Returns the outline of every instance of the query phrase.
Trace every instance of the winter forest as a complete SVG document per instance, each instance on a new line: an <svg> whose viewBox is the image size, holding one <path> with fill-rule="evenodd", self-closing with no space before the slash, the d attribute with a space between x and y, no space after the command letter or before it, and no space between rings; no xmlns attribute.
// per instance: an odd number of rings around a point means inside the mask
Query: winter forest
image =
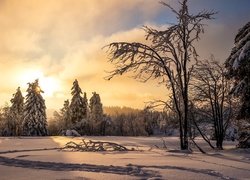
<svg viewBox="0 0 250 180"><path fill-rule="evenodd" d="M53 118L47 119L45 101L42 96L43 91L39 84L39 79L28 83L27 94L24 98L19 87L10 102L1 108L1 123L0 132L2 136L31 136L66 135L66 131L74 130L80 135L141 136L160 135L167 136L179 131L181 142L181 149L188 149L188 140L194 140L196 136L202 136L207 143L213 148L210 140L216 140L216 148L223 149L223 139L240 140L239 147L249 147L249 136L243 135L249 133L249 113L250 106L248 100L248 77L249 41L249 23L240 29L235 38L235 46L225 63L211 55L210 59L200 60L193 41L198 40L203 30L202 20L211 20L217 12L202 12L195 16L189 14L185 0L181 5L181 11L175 11L167 4L162 1L162 5L169 7L179 18L179 24L171 26L165 31L159 31L146 26L143 27L148 40L153 42L150 46L139 43L115 42L107 46L110 59L109 62L115 65L115 69L105 78L110 79L117 75L131 71L135 73L134 78L146 83L150 79L155 79L161 84L166 84L166 88L172 92L167 101L163 99L147 102L143 110L128 109L126 112L122 112L122 108L108 107L103 107L100 95L94 91L88 102L87 93L83 92L76 79L71 89L72 100L66 100L59 111L54 111ZM113 109L107 113L104 112Z"/></svg>
<svg viewBox="0 0 250 180"><path fill-rule="evenodd" d="M77 80L74 81L71 91L72 98L70 101L66 99L60 111L55 111L52 118L47 120L46 115L46 108L45 101L42 96L43 91L39 84L39 79L32 83L28 83L27 95L24 99L19 87L11 100L11 106L6 106L1 109L1 132L2 136L53 136L70 134L73 135L70 130L74 130L78 133L74 135L92 135L103 136L107 135L118 136L147 136L155 134L171 134L174 128L170 129L167 133L166 123L168 118L166 113L157 111L153 111L146 107L144 110L134 109L126 107L103 107L101 100L100 95L95 92L92 93L92 97L88 101L87 94L82 92ZM171 123L172 127L176 123Z"/></svg>
<svg viewBox="0 0 250 180"><path fill-rule="evenodd" d="M33 160L36 164L32 172L37 172L36 168L49 171L53 174L49 179L56 177L65 178L55 172L58 171L79 173L72 179L107 179L109 174L111 179L164 179L168 178L181 179L179 175L170 176L172 170L177 172L182 171L187 173L187 179L247 179L250 175L249 159L250 135L250 22L245 23L234 36L234 45L231 49L227 59L219 59L213 54L207 59L203 59L197 50L202 34L210 30L206 23L215 19L218 12L204 10L197 13L190 12L187 0L183 0L178 3L178 9L163 1L159 2L177 18L177 23L169 24L164 30L144 25L141 32L145 35L146 43L138 42L115 41L105 45L101 51L106 51L107 61L113 68L104 78L110 83L118 76L128 75L141 83L146 84L151 81L155 81L159 86L163 86L169 94L165 99L153 99L145 104L144 109L137 109L129 107L106 106L102 102L102 94L92 90L93 94L86 94L77 79L72 79L72 88L68 90L72 99L66 99L59 110L54 111L52 117L48 117L43 88L39 83L39 79L27 83L27 90L23 93L18 86L9 102L0 107L0 155L0 172L7 172L7 166L30 169L28 163ZM16 147L15 144L24 144L29 142L34 143L32 149L24 150L25 147ZM36 154L45 157L54 156L49 164L44 160L35 158ZM69 153L59 157L69 157L63 163L55 153ZM178 162L178 158L188 164L184 167L182 163ZM74 176L66 173L65 177L70 179ZM200 168L198 163L203 163L205 169ZM89 153L89 160L85 155L79 153ZM5 177L11 178L10 174L6 173ZM58 145L52 145L51 139ZM80 158L86 158L82 163ZM131 162L124 160L132 158ZM165 164L167 160L171 164ZM50 151L52 155L46 153ZM176 167L171 165L176 163ZM9 137L10 141L6 141Z"/></svg>

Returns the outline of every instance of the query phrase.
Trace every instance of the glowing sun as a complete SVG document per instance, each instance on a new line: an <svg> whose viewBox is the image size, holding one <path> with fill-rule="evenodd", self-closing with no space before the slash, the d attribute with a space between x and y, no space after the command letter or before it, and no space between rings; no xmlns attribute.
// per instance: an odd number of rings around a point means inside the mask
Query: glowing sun
<svg viewBox="0 0 250 180"><path fill-rule="evenodd" d="M59 87L59 83L58 82L55 78L51 77L45 77L41 71L37 70L32 70L22 73L22 75L20 77L22 84L32 83L33 82L37 79L39 79L39 85L42 91L44 91L44 93L42 93L42 96L47 97L52 97Z"/></svg>

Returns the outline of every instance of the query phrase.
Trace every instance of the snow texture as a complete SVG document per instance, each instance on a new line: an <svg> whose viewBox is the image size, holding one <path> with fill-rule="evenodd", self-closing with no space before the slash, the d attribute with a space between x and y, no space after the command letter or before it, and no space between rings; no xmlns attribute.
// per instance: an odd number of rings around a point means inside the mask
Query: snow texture
<svg viewBox="0 0 250 180"><path fill-rule="evenodd" d="M207 146L203 140L198 138L197 142L208 154L201 154L196 148L192 147L193 152L178 150L179 145L179 141L178 137L164 137L167 148L163 148L162 137L66 137L19 137L17 138L0 138L0 165L1 179L14 179L18 180L25 179L68 180L107 179L111 180L124 179L183 179L187 180L200 179L206 180L215 179L249 179L250 175L250 149L235 149L235 145L239 142L226 141L224 145L225 150L213 150ZM72 141L79 143L84 138L99 141L105 141L114 142L129 147L135 147L139 151L109 152L67 152L59 150L68 142Z"/></svg>
<svg viewBox="0 0 250 180"><path fill-rule="evenodd" d="M232 71L237 71L243 64L243 66L245 65L244 61L246 61L246 58L250 56L250 22L249 22L242 28L241 28L236 36L235 41L235 45L233 49L232 50L230 55L226 61L226 65L228 69L229 68L232 67ZM228 73L233 73L231 72L230 72Z"/></svg>

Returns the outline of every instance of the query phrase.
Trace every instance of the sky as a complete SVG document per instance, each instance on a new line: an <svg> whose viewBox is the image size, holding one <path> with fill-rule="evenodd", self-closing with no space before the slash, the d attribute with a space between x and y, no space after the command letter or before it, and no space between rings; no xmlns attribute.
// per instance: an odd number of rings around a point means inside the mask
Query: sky
<svg viewBox="0 0 250 180"><path fill-rule="evenodd" d="M146 43L144 31L140 28L145 25L159 29L177 21L175 17L168 8L160 4L158 0L79 0L75 1L69 0L0 0L0 103L0 107L6 103L10 104L10 99L20 85L24 97L28 88L27 83L33 82L39 77L39 84L44 92L43 96L48 109L59 109L63 107L64 100L71 99L71 88L76 78L83 92L87 92L87 99L91 98L93 92L100 94L103 106L126 106L136 108L144 108L146 102L158 99L167 100L168 92L166 88L158 85L154 80L146 83L141 83L125 75L116 77L107 82L104 77L108 75L107 71L111 71L113 67L108 61L108 54L103 47L109 43L122 41ZM240 28L250 20L250 0L188 0L189 12L193 14L205 10L218 12L213 20L204 22L206 24L205 31L196 47L201 59L208 59L212 54L222 62L229 56L234 42L234 38ZM165 0L164 2L170 3L173 7L178 9L178 0Z"/></svg>

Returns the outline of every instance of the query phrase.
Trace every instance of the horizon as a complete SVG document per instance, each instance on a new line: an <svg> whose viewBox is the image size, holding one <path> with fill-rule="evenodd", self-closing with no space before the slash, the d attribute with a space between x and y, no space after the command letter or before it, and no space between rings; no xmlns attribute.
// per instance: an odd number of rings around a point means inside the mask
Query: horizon
<svg viewBox="0 0 250 180"><path fill-rule="evenodd" d="M40 87L44 91L42 95L45 100L47 109L59 109L63 107L64 100L71 99L71 88L76 78L83 92L86 92L89 100L93 92L100 94L103 106L110 106L129 107L143 110L146 102L158 99L168 99L167 88L158 85L156 81L150 81L146 83L140 83L126 75L113 78L110 82L103 79L108 75L105 71L112 71L112 65L108 63L108 55L103 47L111 42L122 41L145 42L144 31L140 28L145 25L159 29L166 28L169 22L175 22L175 18L169 9L155 1L151 0L118 1L114 0L105 0L101 2L96 0L71 2L67 0L61 3L57 1L41 1L32 3L28 0L21 1L1 1L0 21L1 29L0 37L2 41L0 48L0 81L1 85L0 90L1 107L7 102L9 104L13 94L20 85L24 98L28 84L38 78ZM221 1L189 0L190 12L196 13L204 10L218 12L213 20L207 22L205 33L201 35L201 40L195 45L201 59L208 59L212 54L223 63L229 57L238 30L249 21L250 1L244 0L239 2L222 0ZM169 4L175 8L179 7L176 1L168 0Z"/></svg>

